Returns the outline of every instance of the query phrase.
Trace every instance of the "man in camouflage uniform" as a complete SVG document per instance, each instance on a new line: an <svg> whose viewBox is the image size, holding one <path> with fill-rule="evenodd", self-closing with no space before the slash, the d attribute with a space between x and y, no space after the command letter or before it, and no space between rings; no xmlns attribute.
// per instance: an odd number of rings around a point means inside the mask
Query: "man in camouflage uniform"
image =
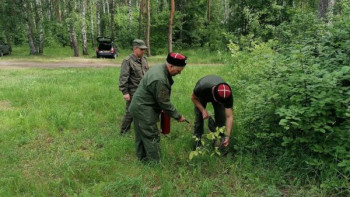
<svg viewBox="0 0 350 197"><path fill-rule="evenodd" d="M132 101L131 102L129 110L134 119L135 138L136 146L136 151L138 159L142 161L154 161L158 162L160 159L160 132L157 127L157 122L162 109L166 114L180 122L184 122L185 118L178 112L170 101L171 87L174 81L171 77L180 74L186 64L186 58L184 55L177 53L170 53L167 58L167 62L155 66L148 71L141 81Z"/></svg>
<svg viewBox="0 0 350 197"><path fill-rule="evenodd" d="M130 128L132 121L132 117L128 111L129 106L133 96L142 78L149 68L148 64L146 60L143 56L147 47L144 42L145 41L136 38L133 42L133 52L126 58L122 62L120 75L119 82L119 90L121 91L126 102L126 111L122 121L120 133L125 134Z"/></svg>

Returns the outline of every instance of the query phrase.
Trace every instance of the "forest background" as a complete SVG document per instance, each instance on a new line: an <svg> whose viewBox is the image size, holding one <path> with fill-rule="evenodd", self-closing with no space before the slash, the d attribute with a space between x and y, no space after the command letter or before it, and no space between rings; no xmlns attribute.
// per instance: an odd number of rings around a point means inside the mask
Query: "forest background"
<svg viewBox="0 0 350 197"><path fill-rule="evenodd" d="M149 47L147 56L151 62L157 62L170 51L184 51L189 57L189 62L195 65L203 61L224 66L202 66L187 68L192 74L184 72L177 82L183 82L184 89L174 86L174 92L184 90L189 94L196 80L208 73L221 75L233 87L235 98L235 124L230 148L231 152L227 157L212 157L206 155L188 161L191 137L185 125L174 125L175 134L163 139L163 164L157 167L139 166L133 155L132 137L116 140L119 136L110 134L116 131L115 113L109 112L111 108L118 108L110 98L122 103L114 89L117 83L115 75L119 73L119 68L93 69L57 69L1 70L0 121L1 160L0 195L118 195L187 195L286 196L350 196L350 0L200 0L196 1L182 0L76 0L0 0L0 37L13 48L13 55L4 58L19 57L15 53L22 50L24 58L60 56L60 50L68 51L69 56L94 57L97 36L111 37L125 56L131 49L130 44L134 38L144 39ZM187 114L192 114L192 106L178 92L173 97L181 98L176 103ZM117 117L121 118L123 109L119 109ZM32 103L43 106L39 110ZM76 107L79 112L68 112ZM102 133L95 134L100 128ZM75 92L73 86L80 91ZM86 107L80 109L79 104Z"/></svg>

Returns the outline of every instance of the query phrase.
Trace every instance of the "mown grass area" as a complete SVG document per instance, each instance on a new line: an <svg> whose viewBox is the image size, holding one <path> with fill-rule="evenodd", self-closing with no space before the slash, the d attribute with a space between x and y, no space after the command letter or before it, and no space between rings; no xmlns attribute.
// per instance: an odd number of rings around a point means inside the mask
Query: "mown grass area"
<svg viewBox="0 0 350 197"><path fill-rule="evenodd" d="M95 61L112 62L121 63L125 57L126 57L132 52L131 48L129 49L119 49L119 56L115 59L108 59L102 58L100 59L96 58L95 48L89 48L89 55L82 56L82 50L80 50L80 57L73 57L73 50L69 46L65 47L59 47L61 46L53 47L48 47L44 48L44 55L30 55L28 46L14 46L13 49L12 54L0 58L0 62L1 60L14 61L12 60L21 61L48 62L71 61L75 61L79 62L84 61ZM173 50L176 52L180 52L188 56L188 63L205 64L219 64L224 63L225 59L229 56L226 52L215 51L213 52L206 49L194 49L188 50ZM167 54L157 54L146 59L152 64L162 62L164 62Z"/></svg>
<svg viewBox="0 0 350 197"><path fill-rule="evenodd" d="M189 156L192 146L192 127L184 123L172 122L172 130L169 136L162 136L161 141L162 154L161 163L157 165L146 165L137 161L134 145L133 130L126 136L119 136L119 129L125 105L118 87L119 68L80 68L78 69L39 69L1 70L0 77L0 196L196 196L326 196L317 186L293 178L292 172L287 174L267 160L234 151L234 142L230 147L230 152L227 157L206 156L189 161ZM173 103L186 118L193 122L193 105L190 99L190 94L197 80L205 75L214 73L222 76L225 80L230 81L230 73L224 73L223 66L197 66L192 68L189 64L182 74L174 78L172 97ZM239 138L239 109L244 107L244 99L237 96L235 102L235 127L233 133L233 139Z"/></svg>
<svg viewBox="0 0 350 197"><path fill-rule="evenodd" d="M1 58L0 61L3 60L29 61L40 62L46 62L69 61L94 61L117 62L121 62L125 56L127 56L131 51L121 49L119 55L116 59L112 59L98 58L96 56L95 48L88 48L89 55L82 55L82 48L80 51L80 57L74 57L74 53L72 49L68 46L64 47L58 46L53 46L44 48L44 55L30 55L28 46L14 46L11 55L7 55Z"/></svg>

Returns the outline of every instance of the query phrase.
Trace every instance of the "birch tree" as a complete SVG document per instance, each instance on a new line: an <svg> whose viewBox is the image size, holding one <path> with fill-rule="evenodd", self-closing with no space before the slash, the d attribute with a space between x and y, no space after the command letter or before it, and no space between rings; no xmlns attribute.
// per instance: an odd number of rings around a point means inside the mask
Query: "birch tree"
<svg viewBox="0 0 350 197"><path fill-rule="evenodd" d="M147 56L150 57L151 55L150 37L150 28L151 24L150 11L151 11L150 6L150 0L147 0L147 20L146 35L146 44L148 48L147 51Z"/></svg>
<svg viewBox="0 0 350 197"><path fill-rule="evenodd" d="M142 33L142 29L143 19L144 9L145 5L144 4L145 0L140 0L140 4L139 15L138 23L139 21L138 32L138 38L141 38Z"/></svg>
<svg viewBox="0 0 350 197"><path fill-rule="evenodd" d="M318 17L320 18L324 18L329 11L331 15L332 14L332 10L335 3L335 0L319 0L318 13Z"/></svg>
<svg viewBox="0 0 350 197"><path fill-rule="evenodd" d="M115 5L114 0L111 0L111 10L110 8L111 14L110 12L111 18L111 22L110 20L111 28L111 38L113 42L115 39L115 24L114 20L115 12Z"/></svg>
<svg viewBox="0 0 350 197"><path fill-rule="evenodd" d="M78 44L77 37L74 26L75 19L74 18L74 13L75 1L69 1L68 4L68 11L70 16L67 20L67 21L69 32L70 37L71 41L71 46L72 46L74 51L74 55L75 57L79 57L79 49Z"/></svg>
<svg viewBox="0 0 350 197"><path fill-rule="evenodd" d="M60 4L60 1L58 0L54 0L54 6L56 17L58 22L61 23L62 19Z"/></svg>
<svg viewBox="0 0 350 197"><path fill-rule="evenodd" d="M43 19L43 15L42 4L41 0L36 0L36 5L37 23L37 27L39 34L39 54L41 55L43 54L44 46L44 34Z"/></svg>
<svg viewBox="0 0 350 197"><path fill-rule="evenodd" d="M129 32L131 35L132 31L132 0L128 0L128 12L129 26Z"/></svg>
<svg viewBox="0 0 350 197"><path fill-rule="evenodd" d="M83 55L88 55L87 37L86 24L86 14L87 0L83 0L82 3L82 43L83 51Z"/></svg>
<svg viewBox="0 0 350 197"><path fill-rule="evenodd" d="M90 18L91 34L91 43L93 48L94 46L94 39L95 41L94 32L94 26L93 13L93 9L94 1L92 0L90 0Z"/></svg>
<svg viewBox="0 0 350 197"><path fill-rule="evenodd" d="M172 52L172 41L173 25L173 21L175 9L175 4L174 0L171 0L170 12L169 23L168 41L168 53Z"/></svg>
<svg viewBox="0 0 350 197"><path fill-rule="evenodd" d="M97 0L96 5L96 16L97 20L96 18L97 22L97 35L98 37L101 36L101 19L100 8L101 10L100 6L100 2L101 4L100 0Z"/></svg>
<svg viewBox="0 0 350 197"><path fill-rule="evenodd" d="M35 44L34 34L33 29L33 18L32 13L30 7L30 1L28 0L24 0L22 1L23 7L23 13L25 13L26 26L27 32L28 43L30 51L30 54L33 55L37 54L37 48Z"/></svg>

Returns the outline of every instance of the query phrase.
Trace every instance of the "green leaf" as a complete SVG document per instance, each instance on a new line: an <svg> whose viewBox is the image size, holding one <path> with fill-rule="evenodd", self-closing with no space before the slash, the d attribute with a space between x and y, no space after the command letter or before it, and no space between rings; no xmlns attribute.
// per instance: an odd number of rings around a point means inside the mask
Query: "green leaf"
<svg viewBox="0 0 350 197"><path fill-rule="evenodd" d="M189 156L189 160L192 160L194 156L194 151L191 151Z"/></svg>

